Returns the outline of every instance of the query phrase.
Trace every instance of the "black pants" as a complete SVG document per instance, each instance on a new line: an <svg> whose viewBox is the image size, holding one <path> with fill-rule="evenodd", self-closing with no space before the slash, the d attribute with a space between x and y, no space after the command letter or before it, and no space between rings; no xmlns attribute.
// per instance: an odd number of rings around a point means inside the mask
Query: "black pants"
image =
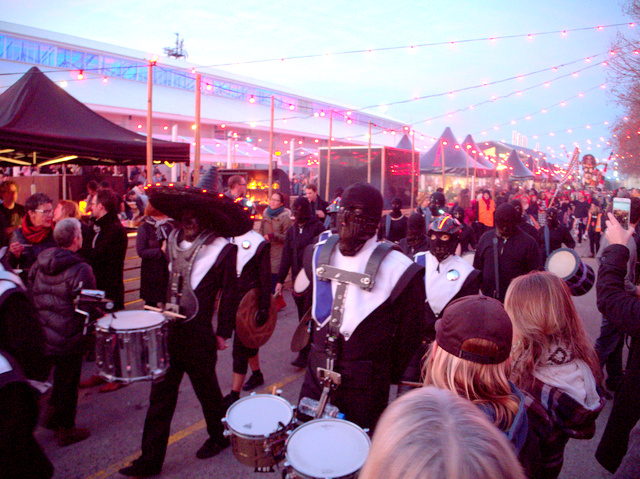
<svg viewBox="0 0 640 479"><path fill-rule="evenodd" d="M78 398L78 389L81 373L83 352L80 353L60 356L48 356L49 365L54 368L53 377L53 384L51 396L49 400L49 404L52 409L51 424L57 427L74 427Z"/></svg>
<svg viewBox="0 0 640 479"><path fill-rule="evenodd" d="M223 427L221 420L224 414L222 403L222 396L215 372L217 355L215 337L212 332L208 333L200 331L186 337L174 338L169 332L169 350L171 364L164 377L154 381L151 389L149 410L146 417L142 441L142 455L139 462L152 468L160 468L164 462L170 431L171 420L175 411L180 386L184 373L188 374L195 393L201 405L211 440L222 439ZM199 338L205 341L193 341L197 334L205 334L212 337Z"/></svg>
<svg viewBox="0 0 640 479"><path fill-rule="evenodd" d="M249 348L244 345L238 336L237 331L234 334L232 355L233 361L233 372L237 374L246 374L247 372L248 363L249 359L257 355L259 351L259 348Z"/></svg>

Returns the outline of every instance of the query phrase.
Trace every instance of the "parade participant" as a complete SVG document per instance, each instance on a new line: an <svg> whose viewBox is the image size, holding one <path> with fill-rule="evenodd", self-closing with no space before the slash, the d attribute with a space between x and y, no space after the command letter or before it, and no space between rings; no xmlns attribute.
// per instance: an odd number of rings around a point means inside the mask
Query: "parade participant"
<svg viewBox="0 0 640 479"><path fill-rule="evenodd" d="M197 188L161 186L148 188L150 203L159 211L180 222L179 227L173 230L168 241L171 271L167 308L187 318L169 323L167 337L170 360L170 365L164 376L155 380L151 386L150 403L145 422L142 440L142 455L129 466L119 470L125 476L142 477L160 474L169 438L171 421L176 407L180 384L184 374L188 374L203 411L209 437L195 455L201 459L213 457L229 445L229 440L223 436L222 418L224 414L222 397L215 370L218 349L226 349L226 339L231 336L238 306L236 270L236 246L229 243L224 237L239 236L253 227L242 207L226 196ZM212 322L217 294L221 290L219 305L217 331L213 331Z"/></svg>
<svg viewBox="0 0 640 479"><path fill-rule="evenodd" d="M425 218L422 214L415 212L410 215L407 224L407 236L399 241L399 246L404 254L413 259L415 254L422 252L427 251L429 247L429 241L426 233Z"/></svg>
<svg viewBox="0 0 640 479"><path fill-rule="evenodd" d="M533 398L536 407L528 406L530 428L539 447L539 457L530 457L528 471L532 477L557 477L562 469L564 449L569 439L590 439L595 435L596 420L605 403L599 392L598 383L602 379L597 357L571 298L570 292L564 281L550 272L534 272L514 279L508 289L505 301L505 308L513 323L515 343L511 353L511 378L517 386Z"/></svg>
<svg viewBox="0 0 640 479"><path fill-rule="evenodd" d="M326 211L329 203L323 199L319 196L317 187L315 183L308 183L305 187L305 193L306 197L309 202L309 206L311 215L317 217L322 223L326 216Z"/></svg>
<svg viewBox="0 0 640 479"><path fill-rule="evenodd" d="M23 275L25 279L30 268L35 262L40 252L55 246L52 231L53 206L51 198L41 192L30 196L25 203L26 214L22 219L21 227L14 230L9 243L10 256L9 260L13 268L23 269Z"/></svg>
<svg viewBox="0 0 640 479"><path fill-rule="evenodd" d="M272 292L275 292L275 286L277 283L277 277L280 266L280 262L285 241L286 233L292 224L291 219L292 213L286 206L288 203L285 194L279 191L274 191L269 201L269 205L265 210L259 228L259 232L270 244L271 269L272 281Z"/></svg>
<svg viewBox="0 0 640 479"><path fill-rule="evenodd" d="M388 243L379 243L375 236L382 213L383 199L379 191L367 183L357 183L348 187L342 198L338 220L339 233L316 245L310 270L314 272L312 280L313 297L312 316L318 327L313 328L312 350L300 396L319 400L326 382L318 377L318 366L332 379L330 400L349 420L364 428L373 428L388 402L390 384L398 382L425 333L424 315L425 293L421 268ZM337 374L342 377L336 386Z"/></svg>
<svg viewBox="0 0 640 479"><path fill-rule="evenodd" d="M522 196L521 199L516 199L511 201L510 203L516 210L519 216L520 220L518 224L518 228L533 238L537 240L538 236L538 230L533 224L529 223L528 219L530 216L525 210L523 203L526 202L526 196Z"/></svg>
<svg viewBox="0 0 640 479"><path fill-rule="evenodd" d="M78 398L78 388L85 349L84 318L76 314L73 300L80 289L95 289L96 283L91 267L76 253L82 246L83 241L80 221L74 218L67 218L58 222L54 230L54 237L57 247L47 249L41 253L29 272L29 296L37 312L39 321L45 334L47 362L54 369L53 386L45 427L56 431L56 438L59 446L66 446L83 440L89 437L90 433L88 429L75 427L75 420Z"/></svg>
<svg viewBox="0 0 640 479"><path fill-rule="evenodd" d="M510 366L509 358L512 344L512 324L500 301L482 295L475 295L457 299L449 304L435 326L436 338L427 355L424 367L424 385L449 390L470 401L481 409L493 424L505 434L514 447L524 467L528 468L527 460L535 450L535 445L528 441L528 423L524 394L509 380Z"/></svg>
<svg viewBox="0 0 640 479"><path fill-rule="evenodd" d="M436 191L431 194L429 201L429 210L431 214L431 220L427 223L427 227L431 224L434 219L443 215L446 214L446 199L444 195L441 191Z"/></svg>
<svg viewBox="0 0 640 479"><path fill-rule="evenodd" d="M394 197L391 203L392 211L388 214L383 216L378 231L378 239L384 239L397 244L401 240L407 236L407 217L402 212L402 200L398 197Z"/></svg>
<svg viewBox="0 0 640 479"><path fill-rule="evenodd" d="M326 209L327 215L324 222L325 229L329 229L332 231L337 231L337 214L339 210L339 206L342 194L344 193L344 189L341 187L336 188L333 200L330 202Z"/></svg>
<svg viewBox="0 0 640 479"><path fill-rule="evenodd" d="M496 206L494 200L492 199L490 190L486 189L482 192L482 197L478 200L477 204L478 210L478 221L483 227L484 231L494 227L494 213L496 210Z"/></svg>
<svg viewBox="0 0 640 479"><path fill-rule="evenodd" d="M247 295L252 294L251 301L246 307L255 318L255 325L259 328L265 325L269 319L271 304L270 244L257 231L251 230L244 234L230 238L231 243L237 246L236 268L237 272L239 297L244 299L240 302L243 306L249 299ZM233 369L232 388L230 394L224 398L224 405L226 409L234 402L239 399L241 390L248 391L256 388L264 383L264 378L260 368L258 348L247 346L239 336L239 332L236 327L233 343ZM249 380L244 384L248 364L251 366L252 374ZM236 318L236 323L242 318ZM239 309L238 316L242 313Z"/></svg>
<svg viewBox="0 0 640 479"><path fill-rule="evenodd" d="M0 350L0 415L0 476L7 478L47 479L53 476L54 470L51 463L36 440L33 434L38 422L38 404L39 392L28 383L17 361L5 352Z"/></svg>
<svg viewBox="0 0 640 479"><path fill-rule="evenodd" d="M600 246L601 235L606 226L605 223L606 220L598 204L592 203L589 213L587 232L589 238L590 252L590 257L595 257L596 254Z"/></svg>
<svg viewBox="0 0 640 479"><path fill-rule="evenodd" d="M538 240L541 259L544 264L551 253L563 246L573 249L576 244L568 228L561 223L558 210L555 208L548 208L546 211L546 220L545 225L538 230Z"/></svg>
<svg viewBox="0 0 640 479"><path fill-rule="evenodd" d="M483 294L503 301L509 284L513 278L541 268L542 266L537 241L516 227L521 222L516 210L511 204L503 204L497 209L495 214L496 228L483 234L478 243L473 267L481 271L482 279L481 289Z"/></svg>
<svg viewBox="0 0 640 479"><path fill-rule="evenodd" d="M168 260L166 253L166 242L173 228L173 223L170 218L157 210L149 203L144 210L144 216L143 223L137 228L136 249L138 256L142 259L140 269L140 298L144 300L146 305L162 307L166 301L166 296L169 277Z"/></svg>
<svg viewBox="0 0 640 479"><path fill-rule="evenodd" d="M21 227L23 217L26 215L26 210L24 206L17 203L18 194L19 190L16 182L12 180L6 180L0 184L0 196L2 200L2 204L0 204L0 214L1 212L4 220L5 233L7 237L10 237L13 231Z"/></svg>
<svg viewBox="0 0 640 479"><path fill-rule="evenodd" d="M303 256L306 247L314 243L317 236L323 232L324 226L316 217L311 215L309 203L306 197L297 197L293 205L293 214L296 222L287 230L285 238L275 292L276 297L281 295L284 282L290 271L294 282L303 267ZM299 320L301 320L312 304L310 292L294 292L293 296L297 307ZM301 368L306 367L309 350L309 345L301 350L298 356L291 364L296 367Z"/></svg>
<svg viewBox="0 0 640 479"><path fill-rule="evenodd" d="M578 199L573 202L574 208L574 214L575 218L578 222L578 243L581 244L586 230L586 225L589 213L589 202L587 201L583 192L578 192Z"/></svg>
<svg viewBox="0 0 640 479"><path fill-rule="evenodd" d="M453 208L451 216L457 220L460 224L460 229L461 229L459 237L460 250L460 254L464 253L476 248L477 244L477 240L472 227L464 221L465 216L465 212L463 208L459 206Z"/></svg>
<svg viewBox="0 0 640 479"><path fill-rule="evenodd" d="M481 478L502 479L524 479L524 475L509 441L488 420L485 415L468 401L447 390L430 387L424 387L404 395L392 403L383 413L373 438L372 445L365 464L358 475L359 479L417 479L434 478L477 479Z"/></svg>

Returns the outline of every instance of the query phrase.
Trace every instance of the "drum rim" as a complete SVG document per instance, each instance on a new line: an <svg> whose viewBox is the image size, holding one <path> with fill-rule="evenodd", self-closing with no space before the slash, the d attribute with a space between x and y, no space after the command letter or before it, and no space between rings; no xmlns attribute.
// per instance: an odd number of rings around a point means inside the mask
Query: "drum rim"
<svg viewBox="0 0 640 479"><path fill-rule="evenodd" d="M362 435L365 439L369 448L365 457L365 461L371 449L371 439L364 429L352 422L344 419L332 418L321 418L319 419L315 419L305 423L291 431L285 443L285 454L286 460L290 467L294 469L297 473L301 474L305 477L313 477L315 476L310 476L306 473L301 471L292 463L289 451L290 442L297 432L307 427L314 426L318 424L328 422L337 424L346 425L362 433ZM360 467L351 473L356 472L361 469L364 464L364 462ZM337 476L341 478L346 476Z"/></svg>
<svg viewBox="0 0 640 479"><path fill-rule="evenodd" d="M564 247L555 250L549 254L545 263L545 271L555 274L559 277L555 272L549 270L549 262L552 256L557 253L563 251L567 251L571 253L574 257L576 259L576 263L574 268L571 273L561 279L565 280L574 276L578 271L581 263L583 262L579 255L572 249Z"/></svg>
<svg viewBox="0 0 640 479"><path fill-rule="evenodd" d="M240 399L232 404L227 410L223 419L224 425L236 436L245 439L253 440L272 436L272 435L286 432L293 421L294 417L294 413L293 406L285 398L271 394L254 394ZM237 430L228 422L229 413L233 408L246 401L258 397L266 397L276 399L289 407L290 417L289 421L282 430L275 430L267 435L260 434L258 435L251 435Z"/></svg>
<svg viewBox="0 0 640 479"><path fill-rule="evenodd" d="M165 326L168 323L166 317L159 312L142 310L131 310L127 311L121 311L114 313L109 313L96 320L95 325L95 329L97 330L109 332L140 332L147 331ZM142 312L144 316L155 316L162 320L162 321L147 327L140 327L124 329L114 327L110 325L107 327L100 325L100 321L104 319L107 320L112 317L115 320L127 318L118 318L116 315L134 316L130 313L135 313L138 317Z"/></svg>

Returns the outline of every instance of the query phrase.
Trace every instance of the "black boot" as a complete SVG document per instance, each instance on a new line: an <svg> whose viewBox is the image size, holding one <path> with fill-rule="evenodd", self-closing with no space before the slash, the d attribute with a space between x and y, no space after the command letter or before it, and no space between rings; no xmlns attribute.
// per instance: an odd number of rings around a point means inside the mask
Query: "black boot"
<svg viewBox="0 0 640 479"><path fill-rule="evenodd" d="M242 390L245 391L250 391L264 384L264 379L263 375L260 370L255 370L252 374L248 381L243 385Z"/></svg>
<svg viewBox="0 0 640 479"><path fill-rule="evenodd" d="M299 368L304 368L307 366L309 353L310 353L311 346L307 345L301 350L300 351L298 356L292 363L291 361L291 365L296 367Z"/></svg>

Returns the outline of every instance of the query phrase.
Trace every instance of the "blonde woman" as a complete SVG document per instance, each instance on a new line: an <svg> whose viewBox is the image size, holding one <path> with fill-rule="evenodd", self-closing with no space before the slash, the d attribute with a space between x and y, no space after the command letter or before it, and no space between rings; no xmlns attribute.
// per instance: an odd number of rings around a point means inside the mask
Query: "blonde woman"
<svg viewBox="0 0 640 479"><path fill-rule="evenodd" d="M598 387L601 375L598 359L575 308L568 288L563 280L549 272L533 272L513 280L508 288L505 301L505 307L513 322L515 342L512 352L512 381L531 396L534 402L529 409L530 427L537 436L541 455L535 462L539 465L539 477L557 477L562 469L564 448L569 438L591 439L595 432L595 421L605 403Z"/></svg>
<svg viewBox="0 0 640 479"><path fill-rule="evenodd" d="M495 299L480 295L460 298L450 303L444 311L443 316L435 323L436 339L427 354L424 369L424 386L433 386L451 391L470 401L482 410L492 423L506 435L522 460L531 454L528 450L534 447L527 439L528 431L528 421L523 393L509 380L510 368L509 356L512 344L512 324L501 303ZM522 463L528 471L530 465Z"/></svg>
<svg viewBox="0 0 640 479"><path fill-rule="evenodd" d="M508 440L486 419L485 415L470 403L451 392L433 387L426 387L411 391L392 403L384 412L377 426L368 458L359 475L359 479L434 479L445 478L468 479L525 479L522 469Z"/></svg>

